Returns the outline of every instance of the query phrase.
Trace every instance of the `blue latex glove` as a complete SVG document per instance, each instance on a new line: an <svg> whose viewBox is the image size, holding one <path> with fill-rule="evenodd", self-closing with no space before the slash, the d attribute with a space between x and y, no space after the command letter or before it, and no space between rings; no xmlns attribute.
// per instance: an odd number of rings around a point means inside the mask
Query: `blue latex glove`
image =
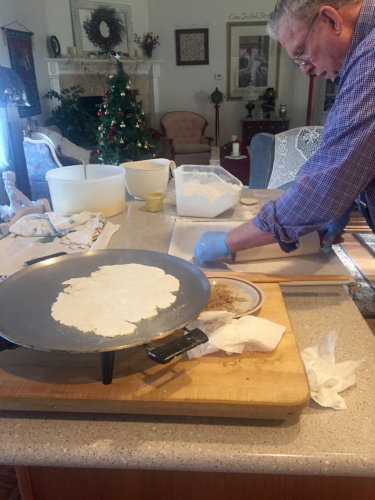
<svg viewBox="0 0 375 500"><path fill-rule="evenodd" d="M197 243L194 250L194 254L198 261L200 265L207 262L212 262L231 255L232 253L226 245L225 240L227 233L223 232L216 232L210 231L202 234Z"/></svg>
<svg viewBox="0 0 375 500"><path fill-rule="evenodd" d="M337 219L328 226L318 231L321 238L321 248L329 248L333 244L338 243L343 240L340 238L344 231L344 229L348 222L350 217L350 214L355 204L353 204L347 208L345 212Z"/></svg>

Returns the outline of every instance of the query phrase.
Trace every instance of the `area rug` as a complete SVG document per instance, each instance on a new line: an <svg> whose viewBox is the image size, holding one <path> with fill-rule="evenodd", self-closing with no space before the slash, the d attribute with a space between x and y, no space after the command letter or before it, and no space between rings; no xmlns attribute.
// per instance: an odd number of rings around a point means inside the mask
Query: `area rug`
<svg viewBox="0 0 375 500"><path fill-rule="evenodd" d="M371 254L375 257L375 234L371 233L353 233L356 238L362 243Z"/></svg>
<svg viewBox="0 0 375 500"><path fill-rule="evenodd" d="M371 283L345 250L340 243L336 245L332 245L332 248L340 259L356 282L357 287L351 289L350 294L352 299L360 311L364 318L375 318L375 286Z"/></svg>

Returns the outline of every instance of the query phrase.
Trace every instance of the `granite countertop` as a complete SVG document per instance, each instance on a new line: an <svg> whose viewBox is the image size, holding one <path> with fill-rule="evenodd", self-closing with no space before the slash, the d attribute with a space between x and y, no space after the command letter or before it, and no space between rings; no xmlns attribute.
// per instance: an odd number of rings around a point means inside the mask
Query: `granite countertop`
<svg viewBox="0 0 375 500"><path fill-rule="evenodd" d="M321 408L313 402L304 409L299 419L284 422L259 420L211 418L57 413L42 413L0 412L1 441L0 450L2 464L114 468L163 469L175 470L332 475L372 476L375 472L374 399L373 385L375 366L374 337L343 286L283 286L282 290L296 339L301 349L316 344L331 330L337 330L336 361L364 360L356 371L356 383L342 394L348 408L341 411ZM114 248L138 248L143 241L143 247L165 252L173 222L168 213L145 215L139 202L118 218L123 224L111 243ZM143 224L141 237L139 232L130 233L136 226L131 211L136 209L143 214L136 219Z"/></svg>

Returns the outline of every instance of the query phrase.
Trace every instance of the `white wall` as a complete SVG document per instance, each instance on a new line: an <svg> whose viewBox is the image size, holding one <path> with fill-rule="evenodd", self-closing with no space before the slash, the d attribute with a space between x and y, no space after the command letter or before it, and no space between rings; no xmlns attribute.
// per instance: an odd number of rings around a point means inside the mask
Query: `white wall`
<svg viewBox="0 0 375 500"><path fill-rule="evenodd" d="M160 35L160 45L155 51L155 57L162 59L160 86L161 91L160 108L163 112L174 110L189 109L205 115L209 122L208 135L214 136L215 123L214 108L208 97L217 86L221 92L226 93L227 56L227 39L226 31L228 22L259 20L265 20L275 4L275 0L234 0L230 2L223 0L149 0L149 8L150 30ZM306 116L308 88L308 78L295 68L284 50L282 48L280 62L279 98L277 105L281 102L287 104L288 115L291 119L291 128L305 124ZM177 66L175 50L175 29L184 29L187 28L209 28L209 65L189 66ZM246 116L245 102L224 100L220 108L220 128L221 143L229 142L231 134L241 135L241 118ZM213 79L218 72L224 76L222 80Z"/></svg>

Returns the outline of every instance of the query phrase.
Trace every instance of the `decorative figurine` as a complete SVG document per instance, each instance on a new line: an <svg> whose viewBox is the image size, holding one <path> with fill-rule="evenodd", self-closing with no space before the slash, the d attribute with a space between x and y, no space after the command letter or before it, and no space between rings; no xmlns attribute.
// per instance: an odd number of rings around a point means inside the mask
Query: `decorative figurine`
<svg viewBox="0 0 375 500"><path fill-rule="evenodd" d="M287 108L286 104L280 104L279 112L279 116L281 119L285 119L287 115Z"/></svg>
<svg viewBox="0 0 375 500"><path fill-rule="evenodd" d="M252 113L255 107L255 106L254 102L249 100L245 107L247 109L248 113L247 118L253 118Z"/></svg>
<svg viewBox="0 0 375 500"><path fill-rule="evenodd" d="M271 87L266 89L264 96L260 97L265 101L262 105L263 112L266 119L268 119L271 117L271 113L274 112L275 108L275 99L276 97L274 88Z"/></svg>

